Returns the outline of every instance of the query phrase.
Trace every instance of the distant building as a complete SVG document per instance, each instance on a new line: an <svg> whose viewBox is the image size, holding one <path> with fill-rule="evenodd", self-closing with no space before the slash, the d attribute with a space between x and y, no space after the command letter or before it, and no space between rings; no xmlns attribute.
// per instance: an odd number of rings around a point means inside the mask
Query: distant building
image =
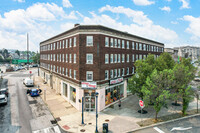
<svg viewBox="0 0 200 133"><path fill-rule="evenodd" d="M178 61L178 50L171 48L164 48L164 52L165 52L169 53L176 62Z"/></svg>

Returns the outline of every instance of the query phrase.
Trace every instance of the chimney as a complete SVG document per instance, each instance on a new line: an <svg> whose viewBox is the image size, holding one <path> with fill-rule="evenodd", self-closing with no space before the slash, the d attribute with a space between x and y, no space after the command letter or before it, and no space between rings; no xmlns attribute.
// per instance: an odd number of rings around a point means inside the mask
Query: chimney
<svg viewBox="0 0 200 133"><path fill-rule="evenodd" d="M76 27L80 25L81 24L76 23L75 25L74 23L74 27Z"/></svg>

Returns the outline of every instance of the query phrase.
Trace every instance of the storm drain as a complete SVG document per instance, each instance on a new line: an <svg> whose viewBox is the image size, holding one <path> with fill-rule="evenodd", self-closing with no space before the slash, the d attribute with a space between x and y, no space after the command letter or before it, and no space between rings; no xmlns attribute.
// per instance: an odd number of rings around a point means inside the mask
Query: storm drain
<svg viewBox="0 0 200 133"><path fill-rule="evenodd" d="M109 122L109 119L104 120L107 122Z"/></svg>
<svg viewBox="0 0 200 133"><path fill-rule="evenodd" d="M55 118L56 120L57 121L61 121L60 117Z"/></svg>
<svg viewBox="0 0 200 133"><path fill-rule="evenodd" d="M38 102L35 100L31 100L33 101L29 101L29 104L36 104Z"/></svg>
<svg viewBox="0 0 200 133"><path fill-rule="evenodd" d="M88 123L88 125L92 125L92 123Z"/></svg>
<svg viewBox="0 0 200 133"><path fill-rule="evenodd" d="M52 124L56 124L58 122L56 120L52 120L50 121Z"/></svg>
<svg viewBox="0 0 200 133"><path fill-rule="evenodd" d="M82 129L79 131L84 132L85 132L85 129Z"/></svg>

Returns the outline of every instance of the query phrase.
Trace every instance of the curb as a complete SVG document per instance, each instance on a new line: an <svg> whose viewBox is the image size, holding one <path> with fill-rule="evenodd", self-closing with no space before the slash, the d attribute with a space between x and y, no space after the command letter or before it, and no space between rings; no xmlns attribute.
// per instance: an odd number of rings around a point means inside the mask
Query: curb
<svg viewBox="0 0 200 133"><path fill-rule="evenodd" d="M161 122L156 124L154 124L147 126L136 129L135 130L127 131L125 132L128 133L133 132L141 130L148 128L155 127L153 126L158 126L163 124L170 123L176 121L185 119L190 118L197 116L200 116L200 114L196 114L188 116L187 116L175 119L170 120L165 122Z"/></svg>

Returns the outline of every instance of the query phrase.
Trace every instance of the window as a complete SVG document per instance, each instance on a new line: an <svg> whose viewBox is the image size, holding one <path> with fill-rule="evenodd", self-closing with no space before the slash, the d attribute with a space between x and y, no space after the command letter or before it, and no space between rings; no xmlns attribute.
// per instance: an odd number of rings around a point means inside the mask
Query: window
<svg viewBox="0 0 200 133"><path fill-rule="evenodd" d="M64 63L64 53L62 58L63 60Z"/></svg>
<svg viewBox="0 0 200 133"><path fill-rule="evenodd" d="M68 48L68 39L66 39L66 48Z"/></svg>
<svg viewBox="0 0 200 133"><path fill-rule="evenodd" d="M127 49L129 49L129 41L127 41Z"/></svg>
<svg viewBox="0 0 200 133"><path fill-rule="evenodd" d="M132 67L132 74L134 74L134 67Z"/></svg>
<svg viewBox="0 0 200 133"><path fill-rule="evenodd" d="M69 69L69 77L71 78L72 77L71 74L71 69Z"/></svg>
<svg viewBox="0 0 200 133"><path fill-rule="evenodd" d="M135 60L134 54L132 54L132 62L136 61Z"/></svg>
<svg viewBox="0 0 200 133"><path fill-rule="evenodd" d="M143 55L143 59L146 59L146 55Z"/></svg>
<svg viewBox="0 0 200 133"><path fill-rule="evenodd" d="M93 36L87 36L86 45L87 46L93 46Z"/></svg>
<svg viewBox="0 0 200 133"><path fill-rule="evenodd" d="M118 39L118 47L119 49L121 44L120 43L120 39Z"/></svg>
<svg viewBox="0 0 200 133"><path fill-rule="evenodd" d="M139 43L139 50L142 50L142 45L143 44Z"/></svg>
<svg viewBox="0 0 200 133"><path fill-rule="evenodd" d="M113 47L113 38L110 38L110 46Z"/></svg>
<svg viewBox="0 0 200 133"><path fill-rule="evenodd" d="M113 63L113 54L111 54L110 57L110 63Z"/></svg>
<svg viewBox="0 0 200 133"><path fill-rule="evenodd" d="M136 43L136 50L138 50L138 43Z"/></svg>
<svg viewBox="0 0 200 133"><path fill-rule="evenodd" d="M76 37L74 37L74 47L76 47Z"/></svg>
<svg viewBox="0 0 200 133"><path fill-rule="evenodd" d="M66 62L68 62L68 54L66 54Z"/></svg>
<svg viewBox="0 0 200 133"><path fill-rule="evenodd" d="M122 63L124 63L124 60L125 56L126 55L122 54Z"/></svg>
<svg viewBox="0 0 200 133"><path fill-rule="evenodd" d="M93 71L87 71L86 74L86 80L89 81L93 81Z"/></svg>
<svg viewBox="0 0 200 133"><path fill-rule="evenodd" d="M118 77L122 76L120 75L121 71L121 70L122 69L118 69Z"/></svg>
<svg viewBox="0 0 200 133"><path fill-rule="evenodd" d="M129 67L127 67L127 75L129 75Z"/></svg>
<svg viewBox="0 0 200 133"><path fill-rule="evenodd" d="M72 63L72 57L70 53L69 56L69 63Z"/></svg>
<svg viewBox="0 0 200 133"><path fill-rule="evenodd" d="M76 54L74 54L74 63L76 63Z"/></svg>
<svg viewBox="0 0 200 133"><path fill-rule="evenodd" d="M62 48L62 44L60 40L60 50Z"/></svg>
<svg viewBox="0 0 200 133"><path fill-rule="evenodd" d="M74 102L75 104L76 102L76 88L75 88L71 86L70 87L70 100Z"/></svg>
<svg viewBox="0 0 200 133"><path fill-rule="evenodd" d="M117 63L117 54L115 54L114 63Z"/></svg>
<svg viewBox="0 0 200 133"><path fill-rule="evenodd" d="M109 54L105 54L105 64L108 64L109 62Z"/></svg>
<svg viewBox="0 0 200 133"><path fill-rule="evenodd" d="M129 62L129 54L127 54L127 62Z"/></svg>
<svg viewBox="0 0 200 133"><path fill-rule="evenodd" d="M105 79L106 81L109 77L108 78L109 74L109 71L107 70L105 70Z"/></svg>
<svg viewBox="0 0 200 133"><path fill-rule="evenodd" d="M150 45L146 45L147 52L148 50L149 52L149 47L148 46Z"/></svg>
<svg viewBox="0 0 200 133"><path fill-rule="evenodd" d="M68 69L67 67L65 73L67 77L68 75Z"/></svg>
<svg viewBox="0 0 200 133"><path fill-rule="evenodd" d="M119 53L118 55L118 63L122 62L121 61L121 58Z"/></svg>
<svg viewBox="0 0 200 133"><path fill-rule="evenodd" d="M93 54L86 54L86 64L93 64Z"/></svg>
<svg viewBox="0 0 200 133"><path fill-rule="evenodd" d="M110 70L110 78L113 78L113 70Z"/></svg>
<svg viewBox="0 0 200 133"><path fill-rule="evenodd" d="M117 47L117 39L113 39L115 40L114 43L116 49Z"/></svg>
<svg viewBox="0 0 200 133"><path fill-rule="evenodd" d="M51 51L52 49L52 43L51 45Z"/></svg>
<svg viewBox="0 0 200 133"><path fill-rule="evenodd" d="M114 69L114 76L116 79L117 75L117 69Z"/></svg>
<svg viewBox="0 0 200 133"><path fill-rule="evenodd" d="M143 50L146 51L146 44L143 44Z"/></svg>
<svg viewBox="0 0 200 133"><path fill-rule="evenodd" d="M109 38L107 37L105 37L105 47L109 47Z"/></svg>
<svg viewBox="0 0 200 133"><path fill-rule="evenodd" d="M122 70L122 76L124 76L125 71L123 67Z"/></svg>
<svg viewBox="0 0 200 133"><path fill-rule="evenodd" d="M59 49L59 42L57 42L57 49Z"/></svg>
<svg viewBox="0 0 200 133"><path fill-rule="evenodd" d="M136 62L138 59L138 54L136 54Z"/></svg>
<svg viewBox="0 0 200 133"><path fill-rule="evenodd" d="M142 54L139 55L139 60L142 60Z"/></svg>
<svg viewBox="0 0 200 133"><path fill-rule="evenodd" d="M63 41L63 50L64 48L64 39Z"/></svg>
<svg viewBox="0 0 200 133"><path fill-rule="evenodd" d="M74 79L76 79L76 70L74 70Z"/></svg>
<svg viewBox="0 0 200 133"><path fill-rule="evenodd" d="M132 47L133 51L135 48L135 44L136 43L132 42Z"/></svg>
<svg viewBox="0 0 200 133"><path fill-rule="evenodd" d="M124 44L124 40L122 40L122 48L125 48Z"/></svg>
<svg viewBox="0 0 200 133"><path fill-rule="evenodd" d="M70 37L69 47L72 47L72 39Z"/></svg>

